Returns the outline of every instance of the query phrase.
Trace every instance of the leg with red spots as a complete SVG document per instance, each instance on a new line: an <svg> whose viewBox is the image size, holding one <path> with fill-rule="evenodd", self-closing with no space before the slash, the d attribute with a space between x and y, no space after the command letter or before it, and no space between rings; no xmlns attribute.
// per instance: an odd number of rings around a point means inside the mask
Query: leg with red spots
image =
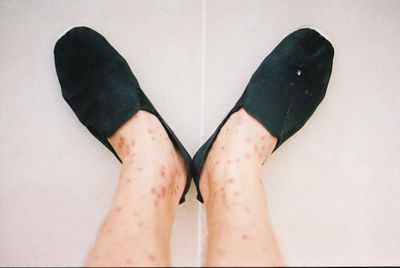
<svg viewBox="0 0 400 268"><path fill-rule="evenodd" d="M261 166L270 155L277 141L264 127L242 109L230 117L221 130L210 151L202 172L200 183L200 188L204 201L207 215L208 229L208 239L205 260L205 266L281 266L282 262L279 251L273 232L269 218L266 197L261 176Z"/></svg>
<svg viewBox="0 0 400 268"><path fill-rule="evenodd" d="M166 132L156 117L144 111L140 111L120 128L108 139L123 163L117 191L115 195L110 209L98 233L96 241L86 262L86 266L106 266L110 267L125 266L170 266L169 259L169 244L175 213L186 182L186 171L181 157L169 139L160 139L154 137L167 137Z"/></svg>

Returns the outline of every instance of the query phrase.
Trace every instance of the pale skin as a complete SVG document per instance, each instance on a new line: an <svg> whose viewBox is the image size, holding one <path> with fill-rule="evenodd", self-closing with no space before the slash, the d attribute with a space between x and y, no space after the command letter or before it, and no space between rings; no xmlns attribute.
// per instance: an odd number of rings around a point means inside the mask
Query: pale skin
<svg viewBox="0 0 400 268"><path fill-rule="evenodd" d="M118 188L109 211L98 234L96 242L86 262L86 266L168 266L170 262L169 253L169 245L172 227L176 210L186 182L186 171L181 157L174 147L161 123L154 115L143 111L139 111L108 139L122 161L122 165Z"/></svg>
<svg viewBox="0 0 400 268"><path fill-rule="evenodd" d="M208 233L208 238L204 266L282 266L283 264L269 218L267 202L261 174L261 167L271 154L277 141L263 126L246 112L242 109L232 114L219 133L209 153L203 169L200 181L200 189L204 200L207 217Z"/></svg>
<svg viewBox="0 0 400 268"><path fill-rule="evenodd" d="M171 142L164 128L155 116L145 111L139 111L108 139L123 163L118 188L109 211L98 234L96 242L86 262L86 266L170 266L169 244L176 210L186 182L186 172L182 158ZM206 209L209 234L204 265L212 266L282 266L282 262L269 218L266 198L261 175L261 166L270 155L276 143L276 139L257 121L241 109L230 117L221 130L209 153L202 172L200 187Z"/></svg>

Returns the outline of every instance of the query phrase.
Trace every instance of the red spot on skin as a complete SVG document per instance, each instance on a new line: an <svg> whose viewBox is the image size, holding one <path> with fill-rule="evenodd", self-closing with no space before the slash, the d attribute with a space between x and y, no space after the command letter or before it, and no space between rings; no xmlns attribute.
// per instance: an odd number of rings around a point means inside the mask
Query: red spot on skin
<svg viewBox="0 0 400 268"><path fill-rule="evenodd" d="M264 135L263 135L261 136L261 140L263 140L267 137Z"/></svg>
<svg viewBox="0 0 400 268"><path fill-rule="evenodd" d="M248 238L248 236L246 235L242 235L242 239L247 240Z"/></svg>
<svg viewBox="0 0 400 268"><path fill-rule="evenodd" d="M131 166L134 162L134 160L130 160L129 163Z"/></svg>
<svg viewBox="0 0 400 268"><path fill-rule="evenodd" d="M154 201L154 206L157 207L158 207L158 201Z"/></svg>
<svg viewBox="0 0 400 268"><path fill-rule="evenodd" d="M221 187L220 190L222 193L224 191L224 187Z"/></svg>
<svg viewBox="0 0 400 268"><path fill-rule="evenodd" d="M149 129L146 131L150 134L153 132L151 131L153 130Z"/></svg>
<svg viewBox="0 0 400 268"><path fill-rule="evenodd" d="M157 192L155 188L153 186L151 189L151 193L153 194L157 194Z"/></svg>
<svg viewBox="0 0 400 268"><path fill-rule="evenodd" d="M167 187L163 186L161 188L161 197L164 197L166 192L166 188Z"/></svg>
<svg viewBox="0 0 400 268"><path fill-rule="evenodd" d="M111 234L112 230L113 229L107 229L106 232L106 234Z"/></svg>
<svg viewBox="0 0 400 268"><path fill-rule="evenodd" d="M160 171L160 176L164 178L165 178L165 171L163 170Z"/></svg>
<svg viewBox="0 0 400 268"><path fill-rule="evenodd" d="M233 161L229 160L228 159L227 164L231 164L232 162Z"/></svg>
<svg viewBox="0 0 400 268"><path fill-rule="evenodd" d="M245 156L246 159L250 159L251 157L252 156L248 153L246 153Z"/></svg>
<svg viewBox="0 0 400 268"><path fill-rule="evenodd" d="M228 183L230 183L230 184L234 182L234 180L235 179L232 178L228 179Z"/></svg>
<svg viewBox="0 0 400 268"><path fill-rule="evenodd" d="M229 132L230 130L229 126L228 128L227 126L226 131Z"/></svg>
<svg viewBox="0 0 400 268"><path fill-rule="evenodd" d="M251 143L252 139L249 137L247 137L246 140L247 143Z"/></svg>
<svg viewBox="0 0 400 268"><path fill-rule="evenodd" d="M151 139L153 140L151 141L155 141L155 137L153 135Z"/></svg>
<svg viewBox="0 0 400 268"><path fill-rule="evenodd" d="M99 259L98 255L95 255L93 258L94 261L98 261Z"/></svg>
<svg viewBox="0 0 400 268"><path fill-rule="evenodd" d="M127 179L126 182L129 183L132 181L129 179Z"/></svg>
<svg viewBox="0 0 400 268"><path fill-rule="evenodd" d="M138 171L142 171L143 169L144 168L140 167L139 166Z"/></svg>
<svg viewBox="0 0 400 268"><path fill-rule="evenodd" d="M132 264L132 260L128 258L129 259L126 259L125 263L128 264Z"/></svg>
<svg viewBox="0 0 400 268"><path fill-rule="evenodd" d="M251 225L253 227L257 226L256 225L256 222L252 222Z"/></svg>
<svg viewBox="0 0 400 268"><path fill-rule="evenodd" d="M133 213L134 218L135 217L139 216L138 215L138 214L135 210Z"/></svg>
<svg viewBox="0 0 400 268"><path fill-rule="evenodd" d="M121 149L124 143L124 138L120 136L119 139L119 141L117 147L119 149Z"/></svg>
<svg viewBox="0 0 400 268"><path fill-rule="evenodd" d="M138 222L137 226L138 225L140 227L144 226L143 225L143 222Z"/></svg>
<svg viewBox="0 0 400 268"><path fill-rule="evenodd" d="M225 146L222 146L221 149L224 150L225 148Z"/></svg>
<svg viewBox="0 0 400 268"><path fill-rule="evenodd" d="M116 207L116 212L121 212L122 208L123 207L118 207L117 209Z"/></svg>
<svg viewBox="0 0 400 268"><path fill-rule="evenodd" d="M148 257L151 262L155 262L156 258L154 255L150 254Z"/></svg>

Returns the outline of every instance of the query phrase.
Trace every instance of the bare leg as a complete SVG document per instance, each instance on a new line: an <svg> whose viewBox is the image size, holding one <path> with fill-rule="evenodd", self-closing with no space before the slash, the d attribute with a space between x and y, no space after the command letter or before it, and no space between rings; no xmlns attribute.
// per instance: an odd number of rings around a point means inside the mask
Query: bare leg
<svg viewBox="0 0 400 268"><path fill-rule="evenodd" d="M221 130L209 153L202 173L200 185L206 208L208 228L208 241L205 262L205 266L282 266L282 261L269 219L265 192L261 175L261 167L263 163L270 155L276 143L276 139L257 121L241 109L230 117Z"/></svg>
<svg viewBox="0 0 400 268"><path fill-rule="evenodd" d="M182 158L175 149L162 125L154 115L140 110L136 115L121 127L109 140L123 162L118 188L107 216L98 234L96 242L86 262L86 266L169 266L169 245L172 227L177 206L185 185L186 175Z"/></svg>

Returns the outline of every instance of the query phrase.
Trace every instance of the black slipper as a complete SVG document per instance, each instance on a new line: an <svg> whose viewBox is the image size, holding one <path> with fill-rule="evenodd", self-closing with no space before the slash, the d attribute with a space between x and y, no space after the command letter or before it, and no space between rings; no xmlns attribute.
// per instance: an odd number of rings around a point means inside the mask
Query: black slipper
<svg viewBox="0 0 400 268"><path fill-rule="evenodd" d="M278 139L274 151L285 141L301 128L311 116L325 95L331 72L334 50L330 42L313 29L300 29L287 36L278 45L264 60L253 75L244 92L235 105L218 127L214 133L198 151L193 158L193 176L197 191L197 198L200 202L204 202L199 189L201 171L207 155L220 130L228 119L230 115L242 108L262 124L272 135Z"/></svg>
<svg viewBox="0 0 400 268"><path fill-rule="evenodd" d="M188 192L191 180L191 172L190 167L191 157L145 95L141 89L137 80L131 71L126 61L106 40L102 35L87 27L77 27L70 30L56 42L54 51L56 70L64 98L80 120L96 138L100 141L121 161L107 139L121 126L140 110L150 112L158 118L166 130L172 142L183 157L187 171L187 181L180 203L184 202L186 193Z"/></svg>

